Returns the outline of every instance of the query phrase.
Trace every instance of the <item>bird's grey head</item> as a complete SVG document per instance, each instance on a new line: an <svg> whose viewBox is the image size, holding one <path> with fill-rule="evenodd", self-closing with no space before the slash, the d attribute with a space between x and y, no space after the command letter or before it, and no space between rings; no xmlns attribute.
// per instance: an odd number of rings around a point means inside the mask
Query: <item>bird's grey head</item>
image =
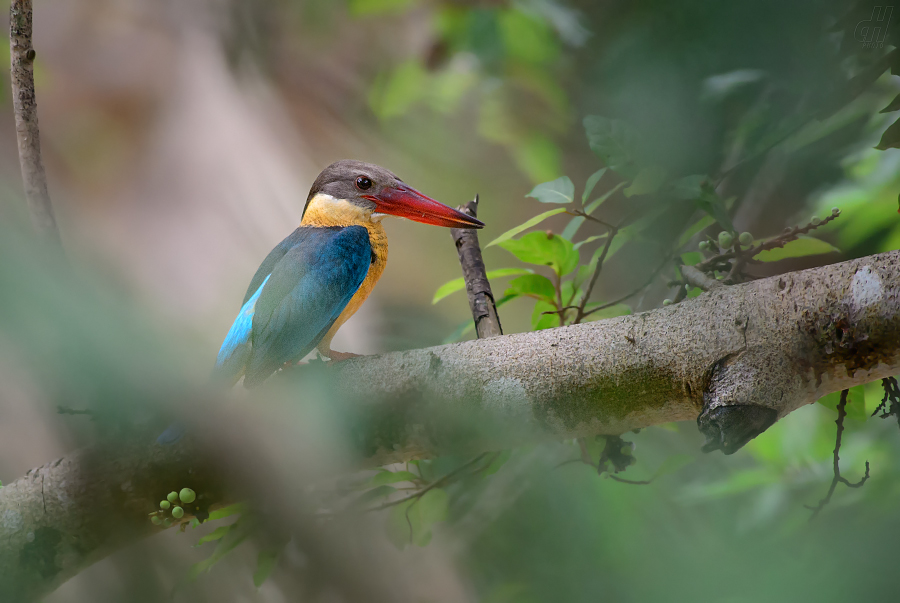
<svg viewBox="0 0 900 603"><path fill-rule="evenodd" d="M408 186L389 170L373 164L354 160L340 160L326 167L318 176L312 186L304 210L304 215L310 207L310 202L317 198L324 201L326 207L335 205L333 200L347 201L360 209L367 215L393 215L432 225L461 228L482 228L483 222L440 203Z"/></svg>
<svg viewBox="0 0 900 603"><path fill-rule="evenodd" d="M387 188L395 188L403 184L397 176L388 170L374 164L353 160L339 160L326 167L318 176L311 187L307 200L307 204L316 194L323 194L338 199L345 200L370 210L375 210L375 202L365 197L376 197Z"/></svg>

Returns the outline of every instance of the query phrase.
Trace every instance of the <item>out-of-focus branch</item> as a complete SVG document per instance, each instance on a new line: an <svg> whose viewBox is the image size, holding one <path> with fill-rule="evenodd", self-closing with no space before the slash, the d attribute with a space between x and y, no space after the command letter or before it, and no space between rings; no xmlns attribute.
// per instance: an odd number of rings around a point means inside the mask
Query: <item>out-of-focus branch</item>
<svg viewBox="0 0 900 603"><path fill-rule="evenodd" d="M686 283L692 286L697 287L705 291L709 291L716 288L724 286L721 282L709 276L692 266L684 265L679 268Z"/></svg>
<svg viewBox="0 0 900 603"><path fill-rule="evenodd" d="M12 90L18 148L24 188L30 215L35 228L46 240L61 249L60 236L48 190L46 176L41 156L40 140L33 69L35 54L32 42L32 0L12 0L10 12L10 45Z"/></svg>
<svg viewBox="0 0 900 603"><path fill-rule="evenodd" d="M221 501L222 493L216 473L187 438L173 446L155 446L153 436L108 442L103 446L73 453L30 471L23 477L0 488L0 587L4 601L28 602L44 596L80 571L125 545L161 530L150 523L148 513L157 509L159 499L174 488L189 486L199 494L198 504Z"/></svg>
<svg viewBox="0 0 900 603"><path fill-rule="evenodd" d="M453 228L451 233L458 252L459 259L465 282L470 307L475 324L478 338L482 339L502 335L502 329L497 312L494 297L487 277L476 230L470 229L457 229ZM475 199L456 209L473 217L477 217L477 211L479 198L476 194Z"/></svg>

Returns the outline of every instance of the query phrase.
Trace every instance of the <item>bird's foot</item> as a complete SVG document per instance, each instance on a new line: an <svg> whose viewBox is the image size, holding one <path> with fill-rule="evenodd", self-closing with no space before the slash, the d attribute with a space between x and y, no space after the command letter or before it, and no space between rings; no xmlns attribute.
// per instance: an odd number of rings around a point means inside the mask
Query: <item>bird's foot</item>
<svg viewBox="0 0 900 603"><path fill-rule="evenodd" d="M331 350L328 355L329 359L334 363L343 361L347 360L351 358L360 357L360 354L340 352L335 351Z"/></svg>

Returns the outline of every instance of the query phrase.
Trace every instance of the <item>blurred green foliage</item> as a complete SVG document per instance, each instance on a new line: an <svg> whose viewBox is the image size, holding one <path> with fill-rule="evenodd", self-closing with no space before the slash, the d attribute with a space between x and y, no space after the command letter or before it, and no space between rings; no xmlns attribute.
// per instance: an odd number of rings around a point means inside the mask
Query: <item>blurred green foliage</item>
<svg viewBox="0 0 900 603"><path fill-rule="evenodd" d="M526 200L510 201L510 217L490 224L492 242L506 254L491 279L510 278L498 305L527 303L533 330L579 320L609 317L660 305L668 283L679 278L675 260L695 266L704 260L699 241L717 242L717 233L753 232L763 238L840 206L842 218L772 254L766 260L824 262L900 248L900 160L886 107L896 110L898 86L884 61L890 48L866 48L855 39L856 26L871 15L871 6L826 0L725 2L695 0L628 2L350 0L346 3L312 3L303 10L338 13L369 23L393 23L412 13L421 17L424 44L397 45L389 58L373 52L366 107L386 131L421 112L453 133L462 127L503 148L532 188ZM446 541L480 601L700 601L893 600L896 588L888 566L898 551L896 505L900 492L900 440L895 423L869 418L881 396L879 383L851 390L841 461L852 480L869 460L873 477L861 490L840 489L816 523L802 505L817 503L831 480L835 395L789 415L730 457L699 454L700 437L694 424L664 425L626 436L636 444L627 477L652 484L638 487L601 478L581 461L576 442L552 443L504 452L436 487L435 483L466 465L466 458L440 458L352 477L348 508L370 508L432 486L426 493L382 510L387 537L401 549ZM34 242L15 197L0 206L0 347L37 391L39 404L87 407L117 425L154 412L170 390L188 388L185 368L201 354L195 341L139 303L104 265L88 269L79 257L65 269ZM243 518L200 539L215 551L190 574L206 572L250 535L247 508L228 508L210 519L241 513ZM258 556L253 581L258 587L273 570L279 554L266 548ZM461 302L464 283L458 278L436 291L434 299ZM621 301L655 276L656 289ZM304 36L340 35L341 30L306 28ZM451 339L472 328L468 319ZM413 309L393 308L403 319Z"/></svg>

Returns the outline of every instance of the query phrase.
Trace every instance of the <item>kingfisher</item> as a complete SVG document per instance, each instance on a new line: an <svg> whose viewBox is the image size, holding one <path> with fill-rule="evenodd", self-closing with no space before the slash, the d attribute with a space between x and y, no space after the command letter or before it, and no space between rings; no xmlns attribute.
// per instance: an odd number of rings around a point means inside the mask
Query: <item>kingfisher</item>
<svg viewBox="0 0 900 603"><path fill-rule="evenodd" d="M410 187L388 170L373 164L352 160L342 160L331 164L318 175L309 192L299 226L270 252L257 270L248 287L240 310L219 351L213 376L234 385L243 377L245 387L250 388L261 383L281 367L298 362L314 349L332 361L339 361L356 355L331 350L331 341L337 331L361 306L382 274L387 263L388 241L381 221L387 216L396 216L431 225L460 228L481 228L485 225L475 218L442 204Z"/></svg>

